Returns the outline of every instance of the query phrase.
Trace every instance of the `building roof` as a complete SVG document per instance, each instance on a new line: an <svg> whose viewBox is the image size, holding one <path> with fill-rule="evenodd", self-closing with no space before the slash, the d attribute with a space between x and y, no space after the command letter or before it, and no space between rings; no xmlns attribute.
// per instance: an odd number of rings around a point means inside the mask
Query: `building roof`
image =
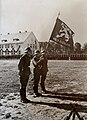
<svg viewBox="0 0 87 120"><path fill-rule="evenodd" d="M4 44L13 43L20 43L25 41L30 34L31 33L33 32L26 32L28 31L22 32L18 31L20 32L18 33L11 34L9 33L6 35L0 35L0 44Z"/></svg>

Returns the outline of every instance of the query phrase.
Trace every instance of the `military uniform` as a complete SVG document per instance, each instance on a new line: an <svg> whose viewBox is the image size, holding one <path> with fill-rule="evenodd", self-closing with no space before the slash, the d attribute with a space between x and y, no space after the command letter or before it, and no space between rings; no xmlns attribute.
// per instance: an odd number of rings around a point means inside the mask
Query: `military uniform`
<svg viewBox="0 0 87 120"><path fill-rule="evenodd" d="M34 92L36 96L41 96L40 92L39 94L38 91L38 86L40 78L40 65L37 65L38 60L39 62L40 56L36 55L41 53L40 52L40 51L37 50L35 53L34 57L33 58L32 62L34 66L33 72L34 74L34 79L33 77L34 81L34 87L33 85Z"/></svg>
<svg viewBox="0 0 87 120"><path fill-rule="evenodd" d="M26 52L21 58L18 65L19 72L20 78L21 87L20 92L21 100L23 100L23 102L27 102L28 101L26 97L26 88L29 78L30 72L31 74L30 69L30 64L31 58Z"/></svg>
<svg viewBox="0 0 87 120"><path fill-rule="evenodd" d="M41 85L42 91L46 92L45 85L45 81L48 70L48 66L47 65L48 61L47 58L44 53L43 53L40 58L40 59L37 64L40 65L40 73L41 81Z"/></svg>

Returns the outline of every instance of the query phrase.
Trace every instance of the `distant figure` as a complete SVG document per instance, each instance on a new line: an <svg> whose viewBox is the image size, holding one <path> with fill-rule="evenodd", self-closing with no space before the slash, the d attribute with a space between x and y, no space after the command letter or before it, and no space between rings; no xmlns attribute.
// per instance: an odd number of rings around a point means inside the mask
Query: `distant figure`
<svg viewBox="0 0 87 120"><path fill-rule="evenodd" d="M40 72L41 82L41 88L44 93L47 93L47 91L45 87L45 81L47 74L48 70L48 66L47 65L48 61L46 55L46 51L44 50L42 51L41 52L41 56L39 61L38 62L39 66L40 64L41 66L40 70L41 68Z"/></svg>
<svg viewBox="0 0 87 120"><path fill-rule="evenodd" d="M27 47L24 52L26 53L21 57L21 58L18 65L19 72L20 78L21 87L20 92L21 101L25 103L29 103L31 101L26 98L26 88L29 78L30 73L31 75L30 66L32 52L30 48L28 47Z"/></svg>
<svg viewBox="0 0 87 120"><path fill-rule="evenodd" d="M34 79L33 77L34 81L34 87L33 85L34 92L34 96L38 97L42 95L38 92L38 86L40 79L40 73L41 67L38 63L38 62L40 59L40 51L38 50L36 50L33 58L32 62L34 66L33 72L34 74Z"/></svg>

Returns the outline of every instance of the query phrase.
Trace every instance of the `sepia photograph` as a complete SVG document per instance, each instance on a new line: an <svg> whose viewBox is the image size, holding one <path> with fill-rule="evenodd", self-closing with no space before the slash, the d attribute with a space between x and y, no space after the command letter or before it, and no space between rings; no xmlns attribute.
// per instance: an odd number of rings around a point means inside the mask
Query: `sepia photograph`
<svg viewBox="0 0 87 120"><path fill-rule="evenodd" d="M87 120L87 39L87 0L13 0L0 0L0 120Z"/></svg>

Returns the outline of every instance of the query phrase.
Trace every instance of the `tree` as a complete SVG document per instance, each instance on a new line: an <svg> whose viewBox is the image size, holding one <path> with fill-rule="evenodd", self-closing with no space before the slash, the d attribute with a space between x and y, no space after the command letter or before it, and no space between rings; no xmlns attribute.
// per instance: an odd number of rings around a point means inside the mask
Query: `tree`
<svg viewBox="0 0 87 120"><path fill-rule="evenodd" d="M83 48L83 53L86 53L87 55L87 43L84 43L83 47L82 50Z"/></svg>
<svg viewBox="0 0 87 120"><path fill-rule="evenodd" d="M80 55L81 51L81 45L78 41L77 43L76 41L74 49L75 53L79 53Z"/></svg>

